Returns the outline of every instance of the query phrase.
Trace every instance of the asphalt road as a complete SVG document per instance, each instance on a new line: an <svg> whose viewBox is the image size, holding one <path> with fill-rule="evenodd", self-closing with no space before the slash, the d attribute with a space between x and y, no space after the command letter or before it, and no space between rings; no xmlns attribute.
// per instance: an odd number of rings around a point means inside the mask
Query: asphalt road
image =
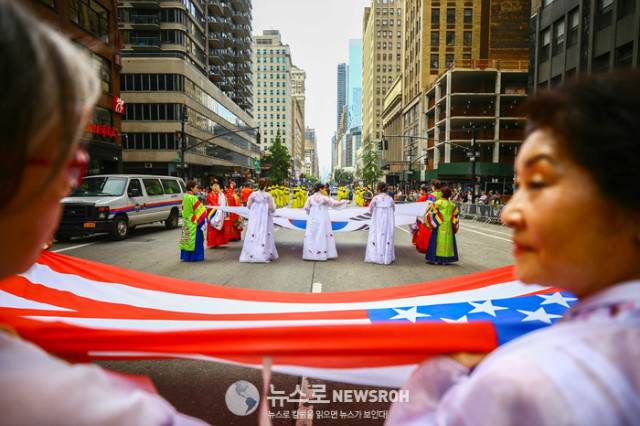
<svg viewBox="0 0 640 426"><path fill-rule="evenodd" d="M363 263L367 232L335 233L339 258L325 262L310 262L301 260L303 233L276 227L276 243L280 258L269 264L240 264L238 260L243 242L231 243L223 248L205 249L205 261L196 263L180 262L178 246L179 229L166 230L162 224L140 226L124 241L112 241L105 235L88 237L55 244L50 250L72 256L159 275L232 287L290 292L333 292L382 288L459 276L512 264L510 230L495 224L485 224L463 219L457 238L460 262L448 266L426 264L424 256L415 250L406 227L397 227L395 239L396 262L386 266ZM224 400L227 390L241 379L250 383L262 392L262 372L256 369L208 362L185 360L160 360L156 361L117 361L99 362L103 366L130 374L144 374L151 378L160 393L180 411L200 418L214 425L257 425L258 410L247 416L239 416L231 412ZM293 397L284 401L283 405L270 408L274 425L382 425L389 403L338 403L307 405L295 402ZM274 374L271 380L273 390L293 394L297 386L326 389L328 396L335 390L358 391L375 388ZM294 419L294 412L314 412L314 419ZM345 418L347 413L356 418Z"/></svg>

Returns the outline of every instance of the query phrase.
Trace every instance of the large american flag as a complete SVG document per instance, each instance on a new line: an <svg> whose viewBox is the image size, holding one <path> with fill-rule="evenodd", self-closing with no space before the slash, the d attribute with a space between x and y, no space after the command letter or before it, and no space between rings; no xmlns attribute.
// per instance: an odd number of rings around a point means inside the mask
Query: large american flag
<svg viewBox="0 0 640 426"><path fill-rule="evenodd" d="M555 322L578 299L559 289L522 284L514 279L512 266L449 279L380 289L321 294L289 293L233 288L163 277L43 251L36 264L26 273L0 282L0 321L13 327L21 336L68 360L185 358L237 363L259 367L266 357L271 357L275 371L346 382L383 386L400 386L417 363L435 354L463 351L489 351L518 336Z"/></svg>

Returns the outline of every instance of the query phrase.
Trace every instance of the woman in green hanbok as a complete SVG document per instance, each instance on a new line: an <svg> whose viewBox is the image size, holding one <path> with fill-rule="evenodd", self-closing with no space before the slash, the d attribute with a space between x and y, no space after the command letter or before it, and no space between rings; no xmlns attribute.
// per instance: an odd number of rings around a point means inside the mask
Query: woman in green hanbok
<svg viewBox="0 0 640 426"><path fill-rule="evenodd" d="M441 264L446 264L458 261L458 254L455 235L459 228L459 214L458 209L454 203L449 200L452 192L450 187L445 187L441 189L441 195L442 199L435 201L431 207L427 210L425 217L426 226L432 230L425 258L429 262Z"/></svg>

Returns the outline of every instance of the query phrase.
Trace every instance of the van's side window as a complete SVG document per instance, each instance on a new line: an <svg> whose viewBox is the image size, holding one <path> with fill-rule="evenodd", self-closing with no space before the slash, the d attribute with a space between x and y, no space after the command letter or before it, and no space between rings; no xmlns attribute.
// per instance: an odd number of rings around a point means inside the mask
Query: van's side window
<svg viewBox="0 0 640 426"><path fill-rule="evenodd" d="M138 191L137 197L138 196L142 196L142 190L141 185L139 179L131 179L127 190L128 195L131 196L134 189Z"/></svg>
<svg viewBox="0 0 640 426"><path fill-rule="evenodd" d="M158 179L143 179L143 183L146 191L149 196L163 195L163 189Z"/></svg>
<svg viewBox="0 0 640 426"><path fill-rule="evenodd" d="M164 190L166 194L180 194L181 192L180 187L177 181L178 180L168 179L161 179L162 184L164 188Z"/></svg>

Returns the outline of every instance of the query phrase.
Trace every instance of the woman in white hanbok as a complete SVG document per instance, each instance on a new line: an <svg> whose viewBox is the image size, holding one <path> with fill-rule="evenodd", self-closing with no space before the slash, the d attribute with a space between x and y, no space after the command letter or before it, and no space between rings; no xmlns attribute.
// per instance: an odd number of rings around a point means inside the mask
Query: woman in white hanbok
<svg viewBox="0 0 640 426"><path fill-rule="evenodd" d="M386 193L387 189L387 185L383 182L379 182L377 186L377 194L370 203L369 210L372 214L365 257L365 262L370 263L389 264L395 260L394 240L395 232L395 204L393 198Z"/></svg>
<svg viewBox="0 0 640 426"><path fill-rule="evenodd" d="M317 182L313 189L314 193L307 201L304 206L308 216L305 233L302 258L305 260L322 261L338 257L329 214L328 207L337 208L344 208L349 202L349 200L336 201L323 194L324 184Z"/></svg>
<svg viewBox="0 0 640 426"><path fill-rule="evenodd" d="M275 244L273 219L272 215L276 210L275 202L271 194L265 192L266 182L264 179L260 179L258 183L259 189L251 194L248 199L247 206L250 210L247 229L242 250L239 261L249 263L268 263L272 260L278 259L278 255Z"/></svg>

